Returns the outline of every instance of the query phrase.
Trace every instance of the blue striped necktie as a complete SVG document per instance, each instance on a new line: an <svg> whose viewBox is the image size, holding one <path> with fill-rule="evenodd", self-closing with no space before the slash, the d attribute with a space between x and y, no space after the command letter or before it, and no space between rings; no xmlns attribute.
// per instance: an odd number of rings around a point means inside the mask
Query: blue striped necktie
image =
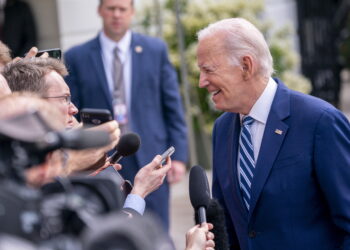
<svg viewBox="0 0 350 250"><path fill-rule="evenodd" d="M247 116L243 118L239 146L239 177L240 181L239 181L243 199L243 200L249 212L249 207L251 195L251 187L255 169L255 164L253 147L251 135L250 127L254 120L251 116Z"/></svg>

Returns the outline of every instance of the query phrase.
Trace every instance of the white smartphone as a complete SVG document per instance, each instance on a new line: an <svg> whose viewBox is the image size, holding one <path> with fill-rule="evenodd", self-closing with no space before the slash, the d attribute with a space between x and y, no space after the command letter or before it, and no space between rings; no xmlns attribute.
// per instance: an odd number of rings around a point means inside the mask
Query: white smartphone
<svg viewBox="0 0 350 250"><path fill-rule="evenodd" d="M166 161L167 157L172 155L175 151L175 148L173 146L169 147L161 156L162 158L161 165L163 165Z"/></svg>

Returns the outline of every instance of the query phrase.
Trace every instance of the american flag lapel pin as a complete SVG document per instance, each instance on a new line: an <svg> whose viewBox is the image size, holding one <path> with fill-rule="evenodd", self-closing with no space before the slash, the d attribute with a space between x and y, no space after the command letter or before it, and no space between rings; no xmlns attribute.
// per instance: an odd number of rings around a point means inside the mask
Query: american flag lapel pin
<svg viewBox="0 0 350 250"><path fill-rule="evenodd" d="M279 129L276 129L275 132L276 134L281 135L283 134L283 131Z"/></svg>
<svg viewBox="0 0 350 250"><path fill-rule="evenodd" d="M139 46L135 46L135 52L138 53L142 53L143 49L142 47L138 45Z"/></svg>

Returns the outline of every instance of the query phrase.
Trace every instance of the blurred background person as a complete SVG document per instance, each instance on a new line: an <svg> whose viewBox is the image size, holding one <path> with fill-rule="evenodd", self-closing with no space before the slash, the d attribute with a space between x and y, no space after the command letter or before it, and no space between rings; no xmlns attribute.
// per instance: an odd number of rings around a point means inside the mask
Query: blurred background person
<svg viewBox="0 0 350 250"><path fill-rule="evenodd" d="M161 153L172 145L176 149L173 155L173 168L169 171L167 180L158 190L147 197L147 209L160 217L165 229L169 229L169 183L175 183L181 180L185 172L188 152L187 141L187 132L176 73L168 59L167 48L163 41L143 35L131 31L130 26L135 13L133 0L99 0L98 12L103 24L102 31L93 39L83 44L70 49L65 55L65 60L69 73L66 80L72 91L72 99L78 108L103 108L108 109L113 113L121 128L122 132L133 131L140 135L142 142L140 149L135 155L122 159L121 163L128 167L121 170L122 176L128 180L133 180L136 173L149 159L153 155Z"/></svg>

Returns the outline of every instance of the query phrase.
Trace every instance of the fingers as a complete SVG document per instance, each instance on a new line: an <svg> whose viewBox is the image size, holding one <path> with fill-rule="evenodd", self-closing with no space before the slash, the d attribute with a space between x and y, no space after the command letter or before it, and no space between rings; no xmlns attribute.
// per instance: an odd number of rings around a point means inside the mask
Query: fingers
<svg viewBox="0 0 350 250"><path fill-rule="evenodd" d="M115 133L117 129L119 134L120 134L119 125L114 119L113 121L111 121L104 123L100 125L89 128L87 129L90 129L95 130L93 129L101 130L105 131L111 134L111 133Z"/></svg>
<svg viewBox="0 0 350 250"><path fill-rule="evenodd" d="M157 167L157 171L159 171L159 174L165 175L164 176L165 179L165 176L169 171L172 167L171 160L171 158L169 157L167 157L167 160L165 165L160 165L161 163L160 161ZM161 156L160 159L161 161Z"/></svg>
<svg viewBox="0 0 350 250"><path fill-rule="evenodd" d="M209 229L209 227L208 223L204 223L206 222L203 223L199 226L204 229L206 231L210 230Z"/></svg>
<svg viewBox="0 0 350 250"><path fill-rule="evenodd" d="M213 233L211 232L207 232L206 236L207 238L207 240L214 240L214 236L215 237Z"/></svg>
<svg viewBox="0 0 350 250"><path fill-rule="evenodd" d="M13 59L12 62L16 62L22 59L19 57L17 57Z"/></svg>
<svg viewBox="0 0 350 250"><path fill-rule="evenodd" d="M106 152L112 149L118 144L120 137L120 131L118 123L114 120L113 120L97 126L89 128L88 129L102 130L108 133L110 136L111 143L105 147L104 146L104 151Z"/></svg>
<svg viewBox="0 0 350 250"><path fill-rule="evenodd" d="M112 164L110 165L114 167L113 168L117 171L121 170L122 169L122 165L120 164Z"/></svg>
<svg viewBox="0 0 350 250"><path fill-rule="evenodd" d="M25 56L24 58L27 59L34 57L35 57L38 52L38 49L36 47L32 47Z"/></svg>
<svg viewBox="0 0 350 250"><path fill-rule="evenodd" d="M49 56L50 55L46 52L45 52L39 57L42 58L48 58Z"/></svg>

